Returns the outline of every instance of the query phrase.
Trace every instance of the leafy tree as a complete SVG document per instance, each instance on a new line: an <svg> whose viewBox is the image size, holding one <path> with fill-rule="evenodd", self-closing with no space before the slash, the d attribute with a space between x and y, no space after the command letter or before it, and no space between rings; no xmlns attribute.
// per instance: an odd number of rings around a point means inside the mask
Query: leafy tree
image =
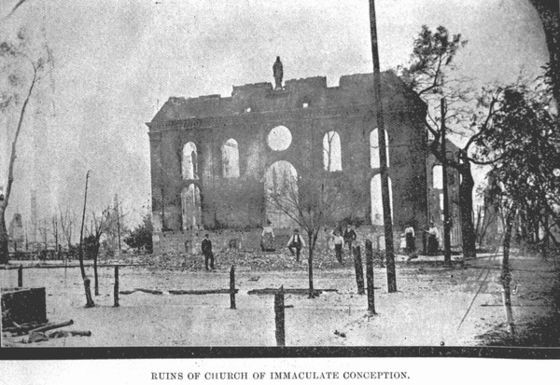
<svg viewBox="0 0 560 385"><path fill-rule="evenodd" d="M533 231L538 239L539 228L544 230L546 239L550 238L558 243L550 229L560 224L560 135L560 129L557 124L557 115L551 112L552 92L551 88L546 83L538 85L532 89L524 85L512 85L500 90L497 101L499 105L490 123L476 141L478 148L477 157L481 159L494 158L491 174L497 185L493 190L495 199L502 203L502 207L513 207L524 219L532 221ZM507 221L505 226L512 226Z"/></svg>
<svg viewBox="0 0 560 385"><path fill-rule="evenodd" d="M472 174L472 164L491 164L493 159L482 160L473 158L474 143L484 129L490 122L495 109L496 100L492 97L490 92L485 90L482 94L484 98L475 98L470 90L464 88L465 79L460 78L455 71L454 59L461 48L468 43L459 34L451 35L445 27L440 26L434 31L424 25L413 44L413 51L408 66L398 68L401 77L420 97L429 106L425 125L432 138L429 144L430 151L442 165L456 169L460 173L459 203L461 210L461 226L464 258L476 258L476 234L473 221L473 202L474 180ZM460 150L458 159L450 157L442 152L442 143L449 132L467 138L466 143Z"/></svg>
<svg viewBox="0 0 560 385"><path fill-rule="evenodd" d="M143 248L149 253L153 252L152 236L153 230L150 214L146 214L143 218L142 223L133 230L132 230L128 236L123 239L125 243L132 248L139 250Z"/></svg>
<svg viewBox="0 0 560 385"><path fill-rule="evenodd" d="M546 43L549 53L549 61L546 67L546 75L552 90L553 95L558 104L560 101L560 13L559 8L560 6L558 1L542 0L530 0L540 17L543 27L545 35Z"/></svg>

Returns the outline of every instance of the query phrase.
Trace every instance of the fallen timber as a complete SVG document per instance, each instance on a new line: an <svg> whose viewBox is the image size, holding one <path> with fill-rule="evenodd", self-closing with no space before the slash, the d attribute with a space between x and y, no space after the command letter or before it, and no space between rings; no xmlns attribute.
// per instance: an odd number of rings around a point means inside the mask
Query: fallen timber
<svg viewBox="0 0 560 385"><path fill-rule="evenodd" d="M175 295L196 295L219 294L230 294L232 290L228 289L219 289L197 290L179 290L181 289L174 290L170 290L166 291L158 290L146 289L139 288L132 290L123 290L119 292L120 294L127 295L131 294L135 292L142 292L150 294L159 295L163 295L161 294L167 293ZM235 289L235 293L238 293L239 289Z"/></svg>
<svg viewBox="0 0 560 385"><path fill-rule="evenodd" d="M248 295L273 295L279 293L279 289L273 288L267 288L263 289L255 289L248 291ZM295 288L284 288L283 290L284 294L303 295L309 295L309 289ZM324 292L337 292L337 289L314 289L314 295L319 295Z"/></svg>

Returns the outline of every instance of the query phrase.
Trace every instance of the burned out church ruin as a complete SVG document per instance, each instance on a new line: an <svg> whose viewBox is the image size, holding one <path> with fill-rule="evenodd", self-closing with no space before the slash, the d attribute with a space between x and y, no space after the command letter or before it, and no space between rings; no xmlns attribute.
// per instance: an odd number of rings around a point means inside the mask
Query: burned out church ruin
<svg viewBox="0 0 560 385"><path fill-rule="evenodd" d="M152 215L154 229L154 252L182 247L185 240L194 242L199 229L233 231L257 234L267 220L278 230L292 226L289 220L265 200L266 184L273 183L286 172L306 178L325 172L336 178L345 177L339 188L348 190L353 210L337 219L349 216L359 219L371 233L382 226L381 188L372 74L356 74L341 77L337 87L327 87L326 77L287 80L280 88L268 82L234 86L231 97L212 95L189 98L171 97L148 124L151 156ZM423 125L427 107L393 72L383 72L382 77L382 92L388 147L389 171L395 232L400 233L406 223L412 222L418 230L425 228L430 220L442 223L438 189L434 189L432 173L437 163L429 153L427 132ZM451 182L458 184L458 178L450 177Z"/></svg>

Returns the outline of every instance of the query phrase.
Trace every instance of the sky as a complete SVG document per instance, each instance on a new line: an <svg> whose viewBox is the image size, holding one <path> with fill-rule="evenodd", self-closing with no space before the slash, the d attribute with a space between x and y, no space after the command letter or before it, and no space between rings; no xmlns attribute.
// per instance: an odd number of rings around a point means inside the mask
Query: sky
<svg viewBox="0 0 560 385"><path fill-rule="evenodd" d="M273 80L271 68L276 56L281 56L284 67L284 80L314 76L327 76L328 86L336 86L341 75L372 72L368 0L132 0L128 1L106 0L27 0L11 17L5 17L17 1L3 0L0 6L0 37L6 40L23 26L35 45L47 43L53 57L31 103L32 112L27 115L18 152L13 196L7 218L15 211L29 214L29 189L38 190L39 217L47 218L52 212L69 208L79 213L83 199L85 172L91 170L88 203L91 210L99 210L111 203L117 193L131 225L140 219L150 201L149 145L146 124L170 96L194 97L209 94L231 95L232 86ZM395 68L408 60L414 38L424 23L433 28L443 24L453 33L459 33L470 42L458 55L456 63L462 75L472 79L473 85L509 83L521 76L534 77L548 58L540 19L527 0L376 0L381 70ZM14 122L13 109L4 113L0 120L10 135ZM4 139L0 167L7 170Z"/></svg>

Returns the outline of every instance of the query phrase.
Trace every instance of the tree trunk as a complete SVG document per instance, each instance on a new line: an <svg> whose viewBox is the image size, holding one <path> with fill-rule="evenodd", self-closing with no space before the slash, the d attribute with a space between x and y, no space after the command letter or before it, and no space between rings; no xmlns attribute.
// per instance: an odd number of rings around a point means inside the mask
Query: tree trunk
<svg viewBox="0 0 560 385"><path fill-rule="evenodd" d="M503 243L502 271L501 276L501 281L503 288L503 300L506 316L506 320L509 327L512 338L515 338L515 331L512 311L511 298L511 291L510 284L512 279L511 276L509 262L509 257L512 228L516 210L514 205L510 210L507 216L506 225Z"/></svg>
<svg viewBox="0 0 560 385"><path fill-rule="evenodd" d="M8 235L5 219L5 211L8 205L11 194L14 177L14 166L16 158L17 158L16 153L17 144L21 130L26 110L28 104L37 80L37 70L33 62L33 77L19 114L18 122L12 143L8 169L8 176L6 190L2 200L0 200L0 264L6 264L9 262Z"/></svg>
<svg viewBox="0 0 560 385"><path fill-rule="evenodd" d="M94 294L95 296L99 296L98 274L98 261L99 243L97 243L94 247L94 256L93 254L94 260Z"/></svg>
<svg viewBox="0 0 560 385"><path fill-rule="evenodd" d="M0 264L8 264L9 260L8 238L8 234L5 223L5 205L0 205Z"/></svg>
<svg viewBox="0 0 560 385"><path fill-rule="evenodd" d="M463 251L463 259L471 259L476 258L476 237L472 215L473 209L473 196L474 182L469 163L463 163L463 167L460 171L462 178L459 191L459 197L461 220L461 227Z"/></svg>
<svg viewBox="0 0 560 385"><path fill-rule="evenodd" d="M443 203L443 210L444 220L443 224L444 240L444 264L449 265L451 264L450 227L449 201L448 188L448 167L446 147L446 133L445 118L446 110L444 97L440 101L441 130L441 153L443 158L442 165Z"/></svg>
<svg viewBox="0 0 560 385"><path fill-rule="evenodd" d="M312 236L313 235L309 234L308 238L309 244L308 242L309 247L308 258L308 267L309 289L309 298L314 298L313 276L313 253L314 245L312 242Z"/></svg>

